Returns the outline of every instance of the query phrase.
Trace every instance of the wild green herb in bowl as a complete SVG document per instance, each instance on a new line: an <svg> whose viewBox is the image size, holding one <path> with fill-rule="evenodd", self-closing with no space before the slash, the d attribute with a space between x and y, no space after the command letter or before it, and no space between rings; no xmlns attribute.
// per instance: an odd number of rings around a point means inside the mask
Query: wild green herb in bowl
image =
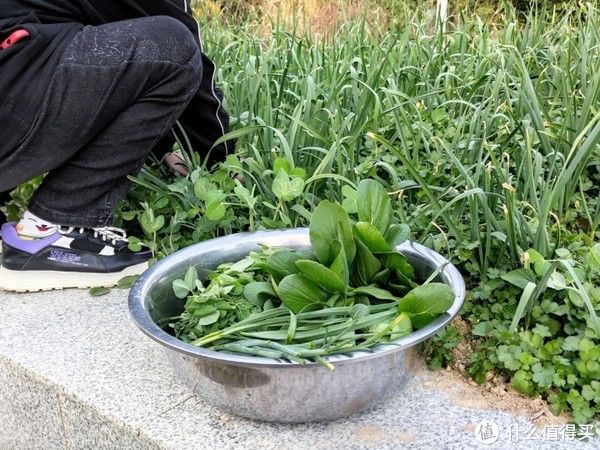
<svg viewBox="0 0 600 450"><path fill-rule="evenodd" d="M283 358L303 364L307 361L316 361L333 368L323 357L331 355L371 349L380 344L394 341L426 325L450 308L454 300L454 293L446 284L428 281L421 284L417 282L414 269L395 247L408 238L407 226L394 223L391 203L385 190L377 181L365 180L359 183L354 217L341 205L325 200L318 205L310 221L310 249L306 251L266 247L251 253L243 260L222 265L210 273L207 280L201 282L194 267L189 269L184 279L173 282L174 295L186 301L184 312L171 325L177 337L191 344L220 351L274 358Z"/></svg>

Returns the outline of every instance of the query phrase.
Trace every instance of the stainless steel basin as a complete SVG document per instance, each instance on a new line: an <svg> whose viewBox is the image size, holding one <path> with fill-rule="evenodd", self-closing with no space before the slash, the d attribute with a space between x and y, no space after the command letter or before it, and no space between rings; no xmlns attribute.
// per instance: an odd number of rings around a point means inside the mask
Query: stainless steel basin
<svg viewBox="0 0 600 450"><path fill-rule="evenodd" d="M231 354L195 347L179 340L163 329L165 319L182 313L184 302L175 297L171 288L172 281L183 276L190 266L195 266L201 278L222 263L240 260L263 244L279 247L301 248L310 246L308 228L237 234L200 243L177 252L158 262L141 277L130 292L129 308L134 321L145 334L163 346L176 372L195 393L210 403L236 414L252 419L279 422L303 422L331 420L355 413L375 404L398 391L414 373L417 345L440 331L457 315L464 301L465 287L463 279L458 270L440 255L416 243L406 242L398 247L414 267L419 278L425 280L436 268L443 267L436 280L449 284L455 294L455 300L450 310L427 326L389 345L382 345L370 352L359 352L327 358L335 367L335 371L331 371L319 364L313 363L302 366L287 361Z"/></svg>

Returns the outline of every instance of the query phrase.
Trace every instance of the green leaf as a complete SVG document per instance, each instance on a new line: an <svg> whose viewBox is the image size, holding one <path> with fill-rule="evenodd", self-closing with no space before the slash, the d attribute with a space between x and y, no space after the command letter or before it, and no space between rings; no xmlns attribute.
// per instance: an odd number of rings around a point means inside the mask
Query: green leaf
<svg viewBox="0 0 600 450"><path fill-rule="evenodd" d="M172 288L174 293L177 298L182 299L186 298L190 292L190 289L189 289L187 284L183 279L178 279L173 281Z"/></svg>
<svg viewBox="0 0 600 450"><path fill-rule="evenodd" d="M431 121L437 124L445 120L448 116L447 112L442 108L436 108L431 114Z"/></svg>
<svg viewBox="0 0 600 450"><path fill-rule="evenodd" d="M357 252L352 267L351 276L353 285L358 286L362 286L369 285L375 274L379 272L382 266L381 262L373 254L368 248L360 239L356 238L355 240Z"/></svg>
<svg viewBox="0 0 600 450"><path fill-rule="evenodd" d="M554 378L555 370L551 365L547 364L543 365L539 362L532 365L532 370L533 374L532 379L540 388L547 388L551 386Z"/></svg>
<svg viewBox="0 0 600 450"><path fill-rule="evenodd" d="M273 277L278 284L283 278L289 275L298 273L299 269L294 263L299 260L305 259L305 256L295 251L289 250L278 250L269 257L264 267Z"/></svg>
<svg viewBox="0 0 600 450"><path fill-rule="evenodd" d="M169 203L169 198L166 196L164 196L154 202L153 207L156 209L161 209L166 207Z"/></svg>
<svg viewBox="0 0 600 450"><path fill-rule="evenodd" d="M534 392L534 388L533 384L530 380L530 378L526 371L522 370L518 370L514 375L511 380L511 385L518 391L524 394L528 395L532 395Z"/></svg>
<svg viewBox="0 0 600 450"><path fill-rule="evenodd" d="M351 290L354 295L366 295L381 300L391 300L398 301L399 299L387 290L372 285L370 286L361 286Z"/></svg>
<svg viewBox="0 0 600 450"><path fill-rule="evenodd" d="M370 333L373 333L373 336L369 338L369 342L387 342L396 340L409 334L412 330L412 324L408 315L401 313L392 321L379 322L373 325L368 329Z"/></svg>
<svg viewBox="0 0 600 450"><path fill-rule="evenodd" d="M415 283L409 284L388 283L386 287L394 294L398 297L401 298L405 296L411 289L417 286L417 284ZM404 283L404 279L403 282Z"/></svg>
<svg viewBox="0 0 600 450"><path fill-rule="evenodd" d="M131 276L127 276L120 279L117 284L117 287L121 289L128 289L132 287L135 283L139 277L139 275L133 275Z"/></svg>
<svg viewBox="0 0 600 450"><path fill-rule="evenodd" d="M331 253L331 245L333 241L338 240L342 243L349 265L353 261L356 251L352 230L352 226L348 214L341 205L325 200L319 203L311 218L310 225L310 237L312 248L320 262L326 266L330 266L337 255Z"/></svg>
<svg viewBox="0 0 600 450"><path fill-rule="evenodd" d="M111 292L110 288L104 287L94 287L89 290L89 294L94 297L97 297L102 296L107 294Z"/></svg>
<svg viewBox="0 0 600 450"><path fill-rule="evenodd" d="M284 171L280 171L275 178L272 185L272 190L277 198L283 201L290 201L302 195L305 185L305 183L303 179L299 177L294 177L290 179L289 175Z"/></svg>
<svg viewBox="0 0 600 450"><path fill-rule="evenodd" d="M532 331L542 337L550 337L552 336L552 332L550 330L548 326L544 325L538 323L533 329Z"/></svg>
<svg viewBox="0 0 600 450"><path fill-rule="evenodd" d="M547 286L552 289L557 290L563 290L568 287L564 275L556 270L550 275L550 276L547 282Z"/></svg>
<svg viewBox="0 0 600 450"><path fill-rule="evenodd" d="M278 289L279 295L283 303L293 312L297 314L306 309L314 306L321 305L329 298L328 294L313 283L301 275L293 274L285 277L279 284Z"/></svg>
<svg viewBox="0 0 600 450"><path fill-rule="evenodd" d="M448 118L448 113L442 108L437 108L436 110L435 108L431 114L431 120L432 122L437 124L443 121L447 118Z"/></svg>
<svg viewBox="0 0 600 450"><path fill-rule="evenodd" d="M129 237L128 240L128 249L133 252L140 252L143 246L142 243L140 239L135 237Z"/></svg>
<svg viewBox="0 0 600 450"><path fill-rule="evenodd" d="M146 209L141 215L139 219L140 223L143 229L147 234L151 235L163 228L165 224L165 220L164 216L160 215L156 218L152 209Z"/></svg>
<svg viewBox="0 0 600 450"><path fill-rule="evenodd" d="M544 261L544 257L540 253L533 249L528 249L526 253L528 256L529 262L534 264L540 262Z"/></svg>
<svg viewBox="0 0 600 450"><path fill-rule="evenodd" d="M392 248L393 249L404 242L409 240L410 236L410 227L405 224L394 224L388 229L384 236L385 239Z"/></svg>
<svg viewBox="0 0 600 450"><path fill-rule="evenodd" d="M499 361L503 363L504 367L510 370L515 371L519 369L523 365L515 356L514 349L506 345L500 345L497 350L496 354Z"/></svg>
<svg viewBox="0 0 600 450"><path fill-rule="evenodd" d="M514 333L517 329L518 324L519 322L525 314L525 311L529 309L531 303L534 298L534 294L536 289L536 283L529 282L525 287L521 296L513 317L509 330Z"/></svg>
<svg viewBox="0 0 600 450"><path fill-rule="evenodd" d="M533 271L524 268L520 268L502 275L501 278L505 281L522 289L524 289L530 283L535 283L536 279Z"/></svg>
<svg viewBox="0 0 600 450"><path fill-rule="evenodd" d="M586 260L588 267L592 270L600 272L600 243L596 243L589 251Z"/></svg>
<svg viewBox="0 0 600 450"><path fill-rule="evenodd" d="M224 203L222 198L216 198L208 203L207 203L206 207L205 216L210 220L215 221L219 221L225 216L226 212L226 207Z"/></svg>
<svg viewBox="0 0 600 450"><path fill-rule="evenodd" d="M184 279L185 284L188 288L189 292L190 291L194 290L196 286L196 282L198 281L198 275L197 270L194 266L190 266L186 272Z"/></svg>
<svg viewBox="0 0 600 450"><path fill-rule="evenodd" d="M338 239L332 242L330 249L330 254L336 255L334 260L330 267L333 272L339 277L341 278L346 288L349 285L350 271L344 248L342 244Z"/></svg>
<svg viewBox="0 0 600 450"><path fill-rule="evenodd" d="M357 204L358 194L356 190L349 185L344 185L341 190L344 198L342 205L346 210L350 214L355 214L358 212L358 208Z"/></svg>
<svg viewBox="0 0 600 450"><path fill-rule="evenodd" d="M398 312L404 312L408 314L415 328L419 329L429 324L433 319L449 310L453 303L456 295L448 285L441 283L430 283L428 284L419 286L410 291L404 298L400 300L398 307Z"/></svg>
<svg viewBox="0 0 600 450"><path fill-rule="evenodd" d="M378 254L380 257L385 267L399 272L404 277L409 280L413 280L415 276L413 267L408 261L405 256L398 252L394 251L395 252L387 252L383 254Z"/></svg>
<svg viewBox="0 0 600 450"><path fill-rule="evenodd" d="M295 168L291 170L290 175L293 177L291 178L297 177L303 180L306 180L307 178L307 174L305 169L300 167L295 167Z"/></svg>
<svg viewBox="0 0 600 450"><path fill-rule="evenodd" d="M242 163L240 159L237 155L233 154L228 154L225 160L225 163L228 167L228 169L241 169L242 167Z"/></svg>
<svg viewBox="0 0 600 450"><path fill-rule="evenodd" d="M258 282L254 281L256 282L251 282L245 285L243 294L246 299L251 303L259 307L263 306L267 299L272 298L277 298L277 295L273 288L272 284L268 282Z"/></svg>
<svg viewBox="0 0 600 450"><path fill-rule="evenodd" d="M392 222L393 216L393 212L388 194L382 185L378 182L374 180L364 180L359 183L358 188L357 206L359 221L366 222L372 225L383 235L387 232Z"/></svg>
<svg viewBox="0 0 600 450"><path fill-rule="evenodd" d="M332 270L317 262L309 260L298 260L295 264L306 278L320 286L322 288L332 293L343 292L346 290L346 285L340 276Z"/></svg>
<svg viewBox="0 0 600 450"><path fill-rule="evenodd" d="M560 258L565 259L572 259L572 255L570 251L568 249L564 248L557 248L555 251L556 255Z"/></svg>
<svg viewBox="0 0 600 450"><path fill-rule="evenodd" d="M134 211L123 211L121 214L121 218L125 221L129 221L133 220L136 216L136 212Z"/></svg>
<svg viewBox="0 0 600 450"><path fill-rule="evenodd" d="M358 222L355 226L355 231L357 236L368 248L372 253L383 252L387 252L391 251L391 247L376 227L370 223L366 222Z"/></svg>
<svg viewBox="0 0 600 450"><path fill-rule="evenodd" d="M206 306L200 310L203 312L199 314L200 316L197 322L197 326L204 326L211 325L217 322L220 317L220 312L211 306Z"/></svg>
<svg viewBox="0 0 600 450"><path fill-rule="evenodd" d="M565 351L578 351L579 347L579 343L581 339L579 336L570 336L566 337L564 342L561 348Z"/></svg>
<svg viewBox="0 0 600 450"><path fill-rule="evenodd" d="M582 397L589 401L594 401L598 404L600 404L600 381L593 380L588 384L583 386L582 391Z"/></svg>
<svg viewBox="0 0 600 450"><path fill-rule="evenodd" d="M292 167L289 161L285 158L281 157L276 157L273 163L273 171L275 175L278 175L282 171L288 174L290 174L292 169Z"/></svg>
<svg viewBox="0 0 600 450"><path fill-rule="evenodd" d="M544 260L540 260L542 261L537 261L534 265L534 269L535 273L539 276L544 276L551 266L551 262Z"/></svg>
<svg viewBox="0 0 600 450"><path fill-rule="evenodd" d="M245 187L236 179L236 186L234 190L235 195L245 204L252 209L256 205L257 199L253 197L250 191Z"/></svg>
<svg viewBox="0 0 600 450"><path fill-rule="evenodd" d="M366 317L369 313L369 308L367 305L358 303L359 304L356 304L351 307L350 317L353 321L362 317Z"/></svg>
<svg viewBox="0 0 600 450"><path fill-rule="evenodd" d="M396 340L411 333L413 330L412 322L409 316L404 314L400 314L393 322L393 326L389 338L392 341Z"/></svg>
<svg viewBox="0 0 600 450"><path fill-rule="evenodd" d="M386 268L382 270L381 270L372 277L372 284L375 284L384 285L390 282L391 279L393 274L391 270Z"/></svg>
<svg viewBox="0 0 600 450"><path fill-rule="evenodd" d="M210 193L216 191L216 185L209 180L210 179L203 177L199 177L194 184L194 194L196 198L203 201L207 201Z"/></svg>

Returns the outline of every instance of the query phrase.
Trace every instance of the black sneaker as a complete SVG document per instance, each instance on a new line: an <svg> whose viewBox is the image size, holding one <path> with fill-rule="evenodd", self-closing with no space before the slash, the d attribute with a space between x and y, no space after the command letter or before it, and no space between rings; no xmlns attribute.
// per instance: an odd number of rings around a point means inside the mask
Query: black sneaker
<svg viewBox="0 0 600 450"><path fill-rule="evenodd" d="M111 287L116 285L122 277L142 274L147 268L151 254L149 250L137 252L129 251L125 231L111 227L94 229L72 228L62 228L52 235L41 239L27 240L20 237L15 228L15 224L8 223L2 226L3 244L2 267L0 267L0 289L18 292L27 292L71 288Z"/></svg>

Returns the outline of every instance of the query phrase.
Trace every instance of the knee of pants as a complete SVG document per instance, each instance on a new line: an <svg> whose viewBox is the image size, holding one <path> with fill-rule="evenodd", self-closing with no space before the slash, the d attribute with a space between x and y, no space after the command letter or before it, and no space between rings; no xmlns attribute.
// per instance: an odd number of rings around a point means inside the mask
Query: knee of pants
<svg viewBox="0 0 600 450"><path fill-rule="evenodd" d="M140 50L145 50L149 57L154 57L182 65L188 63L200 49L198 37L194 36L191 31L181 22L173 17L165 16L153 16L148 18L139 19L139 37L141 46Z"/></svg>
<svg viewBox="0 0 600 450"><path fill-rule="evenodd" d="M68 89L72 96L77 86L85 90L86 98L113 99L103 103L107 117L111 111L121 111L124 105L129 105L150 89L162 88L161 94L184 102L196 93L202 77L202 55L198 39L192 33L183 23L174 18L166 16L153 16L110 23L98 26L88 26L75 36L64 52L60 66L60 72L70 80ZM78 83L71 81L75 79L86 81Z"/></svg>
<svg viewBox="0 0 600 450"><path fill-rule="evenodd" d="M200 50L199 40L183 23L176 19L168 16L150 16L105 24L98 26L88 26L75 36L63 55L63 63L85 66L117 67L121 65L125 59L132 62L153 62L172 63L180 65L187 64Z"/></svg>
<svg viewBox="0 0 600 450"><path fill-rule="evenodd" d="M169 73L169 77L176 76L181 86L186 86L192 90L197 89L202 77L202 63L201 52L198 39L183 23L176 19L168 16L153 16L137 20L137 39L136 58L141 61L151 62L168 62L178 65L177 70ZM161 71L156 71L155 75L160 77Z"/></svg>

